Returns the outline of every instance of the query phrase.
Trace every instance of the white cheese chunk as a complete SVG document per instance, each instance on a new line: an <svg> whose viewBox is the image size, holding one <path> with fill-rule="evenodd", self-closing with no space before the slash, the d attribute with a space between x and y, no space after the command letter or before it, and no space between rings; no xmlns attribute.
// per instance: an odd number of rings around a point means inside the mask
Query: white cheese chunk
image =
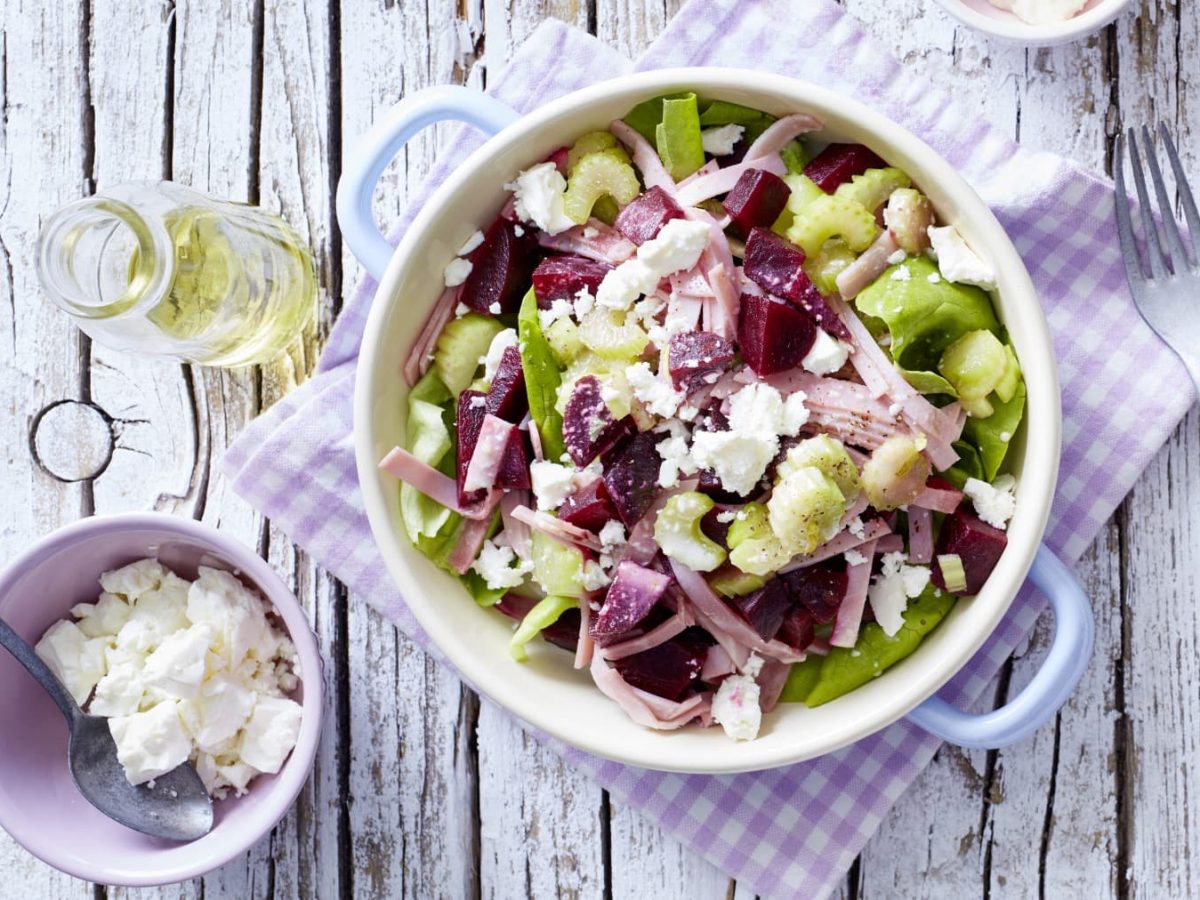
<svg viewBox="0 0 1200 900"><path fill-rule="evenodd" d="M845 343L834 338L822 329L818 329L812 346L802 361L802 365L804 369L816 375L823 376L834 374L844 366L851 351L851 347Z"/></svg>
<svg viewBox="0 0 1200 900"><path fill-rule="evenodd" d="M756 739L761 726L760 688L752 675L734 675L727 677L719 686L712 700L712 718L721 724L726 734L735 740L746 741Z"/></svg>
<svg viewBox="0 0 1200 900"><path fill-rule="evenodd" d="M515 181L504 186L514 193L516 214L522 221L531 222L548 234L557 234L572 228L575 223L565 214L564 197L566 189L566 181L553 162L543 162L519 173Z"/></svg>
<svg viewBox="0 0 1200 900"><path fill-rule="evenodd" d="M208 649L214 638L213 629L206 623L200 623L168 636L146 659L143 671L143 684L179 699L191 699L198 695L206 674Z"/></svg>
<svg viewBox="0 0 1200 900"><path fill-rule="evenodd" d="M532 570L532 563L524 561L515 566L518 561L514 550L508 546L501 546L490 540L485 540L481 548L479 555L471 567L485 582L490 589L497 590L518 587L524 580L524 576Z"/></svg>
<svg viewBox="0 0 1200 900"><path fill-rule="evenodd" d="M239 752L242 762L261 772L273 774L278 772L297 740L301 721L301 706L294 701L286 698L262 697L258 701L250 718L243 729Z"/></svg>
<svg viewBox="0 0 1200 900"><path fill-rule="evenodd" d="M457 257L447 264L444 270L443 277L444 283L446 287L455 287L464 283L470 274L473 268L473 264L468 260L460 257Z"/></svg>
<svg viewBox="0 0 1200 900"><path fill-rule="evenodd" d="M958 230L953 226L929 226L928 231L932 248L936 256L941 275L951 282L974 285L990 291L996 289L996 276L994 268L977 255L965 242ZM929 281L934 281L932 274Z"/></svg>
<svg viewBox="0 0 1200 900"><path fill-rule="evenodd" d="M574 470L570 467L549 461L533 461L530 466L532 489L537 501L537 509L548 511L557 509L574 490Z"/></svg>
<svg viewBox="0 0 1200 900"><path fill-rule="evenodd" d="M502 360L504 351L510 347L518 348L518 336L515 329L507 328L497 333L490 343L488 351L481 360L484 367L484 379L490 382L494 379Z"/></svg>
<svg viewBox="0 0 1200 900"><path fill-rule="evenodd" d="M116 744L118 757L131 784L142 784L167 773L188 760L192 750L192 743L177 712L177 703L167 701L158 704L147 711L109 719L109 728Z"/></svg>
<svg viewBox="0 0 1200 900"><path fill-rule="evenodd" d="M108 642L105 638L88 638L76 624L68 621L60 621L51 626L35 646L35 652L49 666L78 704L84 704L98 682L106 673L106 659L105 652Z"/></svg>
<svg viewBox="0 0 1200 900"><path fill-rule="evenodd" d="M1003 475L996 478L992 484L973 478L967 479L962 492L970 498L977 513L984 522L1003 531L1015 512L1015 479L1010 475Z"/></svg>
<svg viewBox="0 0 1200 900"><path fill-rule="evenodd" d="M618 310L628 309L640 296L651 293L662 279L676 272L693 268L711 239L710 227L703 223L681 218L668 221L654 238L638 247L637 256L624 262L606 274L597 289L596 301L599 305Z"/></svg>
<svg viewBox="0 0 1200 900"><path fill-rule="evenodd" d="M733 124L729 124L702 130L701 135L704 152L712 156L724 156L733 153L736 145L744 133L744 126Z"/></svg>
<svg viewBox="0 0 1200 900"><path fill-rule="evenodd" d="M199 577L189 590L186 611L187 617L192 623L208 623L214 631L213 651L218 654L229 668L234 668L271 638L261 602L236 578L227 572L200 566Z"/></svg>

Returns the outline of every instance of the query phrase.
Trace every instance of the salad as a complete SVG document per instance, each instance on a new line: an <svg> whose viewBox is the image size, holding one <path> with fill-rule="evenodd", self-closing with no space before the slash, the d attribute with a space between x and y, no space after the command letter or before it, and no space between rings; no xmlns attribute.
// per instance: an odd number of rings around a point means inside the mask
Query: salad
<svg viewBox="0 0 1200 900"><path fill-rule="evenodd" d="M634 722L657 730L718 723L736 740L756 737L763 715L781 701L821 705L871 680L912 652L961 597L978 593L1004 551L1016 484L1002 469L1024 410L1025 389L1017 357L993 308L994 272L933 209L908 176L862 145L821 141L822 121L801 112L782 117L686 92L646 101L604 130L584 134L507 183L511 197L487 229L473 234L445 270L445 290L404 364L409 392L406 441L379 464L401 481L400 510L409 539L435 564L457 575L476 602L514 620L511 656L524 662L536 638L565 651Z"/></svg>

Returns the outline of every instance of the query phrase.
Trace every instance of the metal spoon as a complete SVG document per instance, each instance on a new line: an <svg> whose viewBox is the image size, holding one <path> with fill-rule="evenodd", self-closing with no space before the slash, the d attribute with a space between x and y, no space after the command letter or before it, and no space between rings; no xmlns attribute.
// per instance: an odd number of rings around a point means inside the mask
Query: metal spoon
<svg viewBox="0 0 1200 900"><path fill-rule="evenodd" d="M186 763L153 780L153 787L130 784L117 757L117 749L105 718L84 714L64 686L30 646L4 620L0 618L0 642L50 695L67 719L70 731L69 746L69 766L76 784L85 798L104 814L130 828L151 836L174 841L191 841L206 835L213 827L213 807L203 783L193 767Z"/></svg>

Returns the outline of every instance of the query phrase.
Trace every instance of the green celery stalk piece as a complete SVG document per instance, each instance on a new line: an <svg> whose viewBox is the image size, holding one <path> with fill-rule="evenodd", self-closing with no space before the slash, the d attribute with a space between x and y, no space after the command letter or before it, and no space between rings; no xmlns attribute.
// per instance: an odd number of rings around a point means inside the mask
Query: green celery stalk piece
<svg viewBox="0 0 1200 900"><path fill-rule="evenodd" d="M481 576L473 570L468 570L460 579L477 604L482 607L491 607L498 603L509 590L505 588L490 588Z"/></svg>
<svg viewBox="0 0 1200 900"><path fill-rule="evenodd" d="M579 601L575 598L551 595L544 598L528 612L513 635L509 647L513 659L519 662L524 662L528 659L527 644L543 630L556 622L563 613L572 608L577 607Z"/></svg>
<svg viewBox="0 0 1200 900"><path fill-rule="evenodd" d="M435 371L431 368L411 389L408 396L409 402L416 400L440 406L444 405L453 395L437 375Z"/></svg>
<svg viewBox="0 0 1200 900"><path fill-rule="evenodd" d="M657 126L663 121L663 105L665 100L684 98L688 94L680 93L656 97L639 104L629 111L623 121L638 132L651 144L655 143Z"/></svg>
<svg viewBox="0 0 1200 900"><path fill-rule="evenodd" d="M804 661L794 664L790 669L787 680L779 698L779 702L804 702L818 681L824 658L814 654L807 657Z"/></svg>
<svg viewBox="0 0 1200 900"><path fill-rule="evenodd" d="M535 292L531 287L522 301L518 314L518 337L531 417L538 428L545 455L549 460L558 460L565 450L562 433L562 419L555 407L561 376L554 354L541 328Z"/></svg>
<svg viewBox="0 0 1200 900"><path fill-rule="evenodd" d="M1005 460L1011 440L1022 420L1026 397L1026 386L1021 378L1012 397L1007 403L994 402L994 413L986 418L968 417L963 434L979 451L982 463L984 481L993 481ZM1003 440L1006 434L1010 440Z"/></svg>
<svg viewBox="0 0 1200 900"><path fill-rule="evenodd" d="M923 639L949 612L957 598L930 585L920 596L911 601L903 615L904 623L896 634L890 639L876 622L865 625L854 648L834 648L823 658L819 675L805 697L806 705L813 707L826 703L866 683L915 651Z"/></svg>
<svg viewBox="0 0 1200 900"><path fill-rule="evenodd" d="M663 163L672 178L678 181L692 174L705 163L696 96L691 93L680 98L664 100L662 120L656 128L655 135L656 148Z"/></svg>
<svg viewBox="0 0 1200 900"><path fill-rule="evenodd" d="M802 174L805 167L809 161L808 155L802 143L795 139L786 144L779 152L789 174Z"/></svg>

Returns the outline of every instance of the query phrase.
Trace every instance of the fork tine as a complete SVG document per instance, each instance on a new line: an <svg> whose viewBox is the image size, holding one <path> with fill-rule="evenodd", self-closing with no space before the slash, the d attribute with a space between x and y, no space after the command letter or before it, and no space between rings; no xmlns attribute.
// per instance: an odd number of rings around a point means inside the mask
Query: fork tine
<svg viewBox="0 0 1200 900"><path fill-rule="evenodd" d="M1124 144L1122 135L1118 133L1115 144L1114 176L1115 192L1115 208L1120 245L1129 281L1134 285L1144 282L1145 276L1137 251L1137 247L1133 229L1128 195L1125 184L1124 171Z"/></svg>
<svg viewBox="0 0 1200 900"><path fill-rule="evenodd" d="M1149 257L1152 277L1156 279L1165 278L1167 274L1158 232L1153 215L1153 208L1150 203L1134 131L1131 127L1127 133L1131 164L1140 207L1140 217L1144 227L1147 253ZM1171 214L1168 208L1166 215Z"/></svg>
<svg viewBox="0 0 1200 900"><path fill-rule="evenodd" d="M1194 257L1200 264L1200 247L1197 243L1200 239L1200 215L1188 181L1181 164L1176 148L1165 123L1160 123L1159 130L1175 177L1176 187L1181 199L1190 235L1190 242Z"/></svg>
<svg viewBox="0 0 1200 900"><path fill-rule="evenodd" d="M1148 129L1142 126L1142 137L1151 178L1162 216L1164 230L1169 251L1168 258L1173 271L1177 273L1190 266L1190 260L1184 247L1178 225L1174 213L1174 205L1169 197L1153 147L1153 140Z"/></svg>

